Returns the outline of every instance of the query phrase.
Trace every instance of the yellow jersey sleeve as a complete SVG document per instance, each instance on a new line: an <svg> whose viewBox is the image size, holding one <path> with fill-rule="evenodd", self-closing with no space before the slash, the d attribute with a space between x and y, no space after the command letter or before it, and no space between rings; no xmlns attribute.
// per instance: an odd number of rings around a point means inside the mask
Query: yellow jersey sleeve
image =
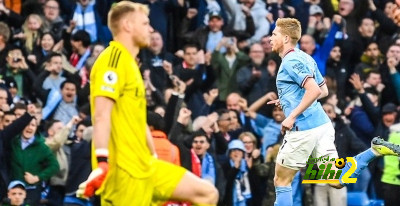
<svg viewBox="0 0 400 206"><path fill-rule="evenodd" d="M123 56L121 56L121 51L118 49L112 49L104 52L100 55L93 66L90 77L91 82L91 92L92 98L99 96L108 97L115 101L118 99L122 92L125 79L124 77Z"/></svg>

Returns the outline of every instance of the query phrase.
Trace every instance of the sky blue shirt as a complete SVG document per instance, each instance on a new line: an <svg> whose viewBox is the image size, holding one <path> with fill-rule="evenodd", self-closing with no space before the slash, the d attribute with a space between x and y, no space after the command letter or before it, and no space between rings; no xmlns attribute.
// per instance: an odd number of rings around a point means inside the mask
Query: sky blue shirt
<svg viewBox="0 0 400 206"><path fill-rule="evenodd" d="M285 56L283 57L281 65L278 72L276 81L279 99L286 117L288 117L291 113L300 103L305 93L305 89L303 87L308 78L312 78L321 87L325 82L320 72L319 71L316 63L312 57L299 49L295 48L294 51L290 52ZM297 130L302 131L312 129L329 122L330 120L324 111L320 103L315 100L304 112L297 117L292 129L295 131Z"/></svg>

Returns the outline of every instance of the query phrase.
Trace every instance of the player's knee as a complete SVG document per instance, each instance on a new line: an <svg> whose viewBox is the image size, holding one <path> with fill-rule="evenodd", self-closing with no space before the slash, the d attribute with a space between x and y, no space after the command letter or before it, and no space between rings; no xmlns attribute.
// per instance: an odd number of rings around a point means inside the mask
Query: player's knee
<svg viewBox="0 0 400 206"><path fill-rule="evenodd" d="M294 179L287 176L281 175L277 173L276 173L274 177L274 185L277 186L287 186L291 185L292 179Z"/></svg>

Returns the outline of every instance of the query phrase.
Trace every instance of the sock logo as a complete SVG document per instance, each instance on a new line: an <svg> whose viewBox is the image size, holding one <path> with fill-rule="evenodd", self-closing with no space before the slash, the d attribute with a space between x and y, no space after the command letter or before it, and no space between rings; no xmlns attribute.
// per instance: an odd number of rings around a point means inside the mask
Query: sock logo
<svg viewBox="0 0 400 206"><path fill-rule="evenodd" d="M329 158L313 158L314 161L309 161L308 164L304 179L302 182L303 184L328 183L335 183L340 184L339 178L342 183L356 183L357 178L349 178L354 173L357 168L357 163L353 157L347 157L345 162L344 158L331 159L329 162L325 161L321 162L317 169L314 169L314 164L316 168L318 160L329 160ZM347 168L346 166L346 161L348 164Z"/></svg>

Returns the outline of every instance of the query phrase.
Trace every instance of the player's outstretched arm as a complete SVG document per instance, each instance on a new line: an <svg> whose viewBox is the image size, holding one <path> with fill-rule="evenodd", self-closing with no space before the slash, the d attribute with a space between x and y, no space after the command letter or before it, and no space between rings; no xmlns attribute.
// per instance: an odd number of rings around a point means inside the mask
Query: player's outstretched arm
<svg viewBox="0 0 400 206"><path fill-rule="evenodd" d="M98 167L93 170L89 176L87 181L83 182L79 187L77 194L78 197L88 198L93 196L96 190L100 188L105 178L108 171L108 145L110 136L111 128L111 112L114 105L114 101L107 97L95 97L94 103L95 107L94 116L94 121L93 138L95 150L96 158L97 156Z"/></svg>

